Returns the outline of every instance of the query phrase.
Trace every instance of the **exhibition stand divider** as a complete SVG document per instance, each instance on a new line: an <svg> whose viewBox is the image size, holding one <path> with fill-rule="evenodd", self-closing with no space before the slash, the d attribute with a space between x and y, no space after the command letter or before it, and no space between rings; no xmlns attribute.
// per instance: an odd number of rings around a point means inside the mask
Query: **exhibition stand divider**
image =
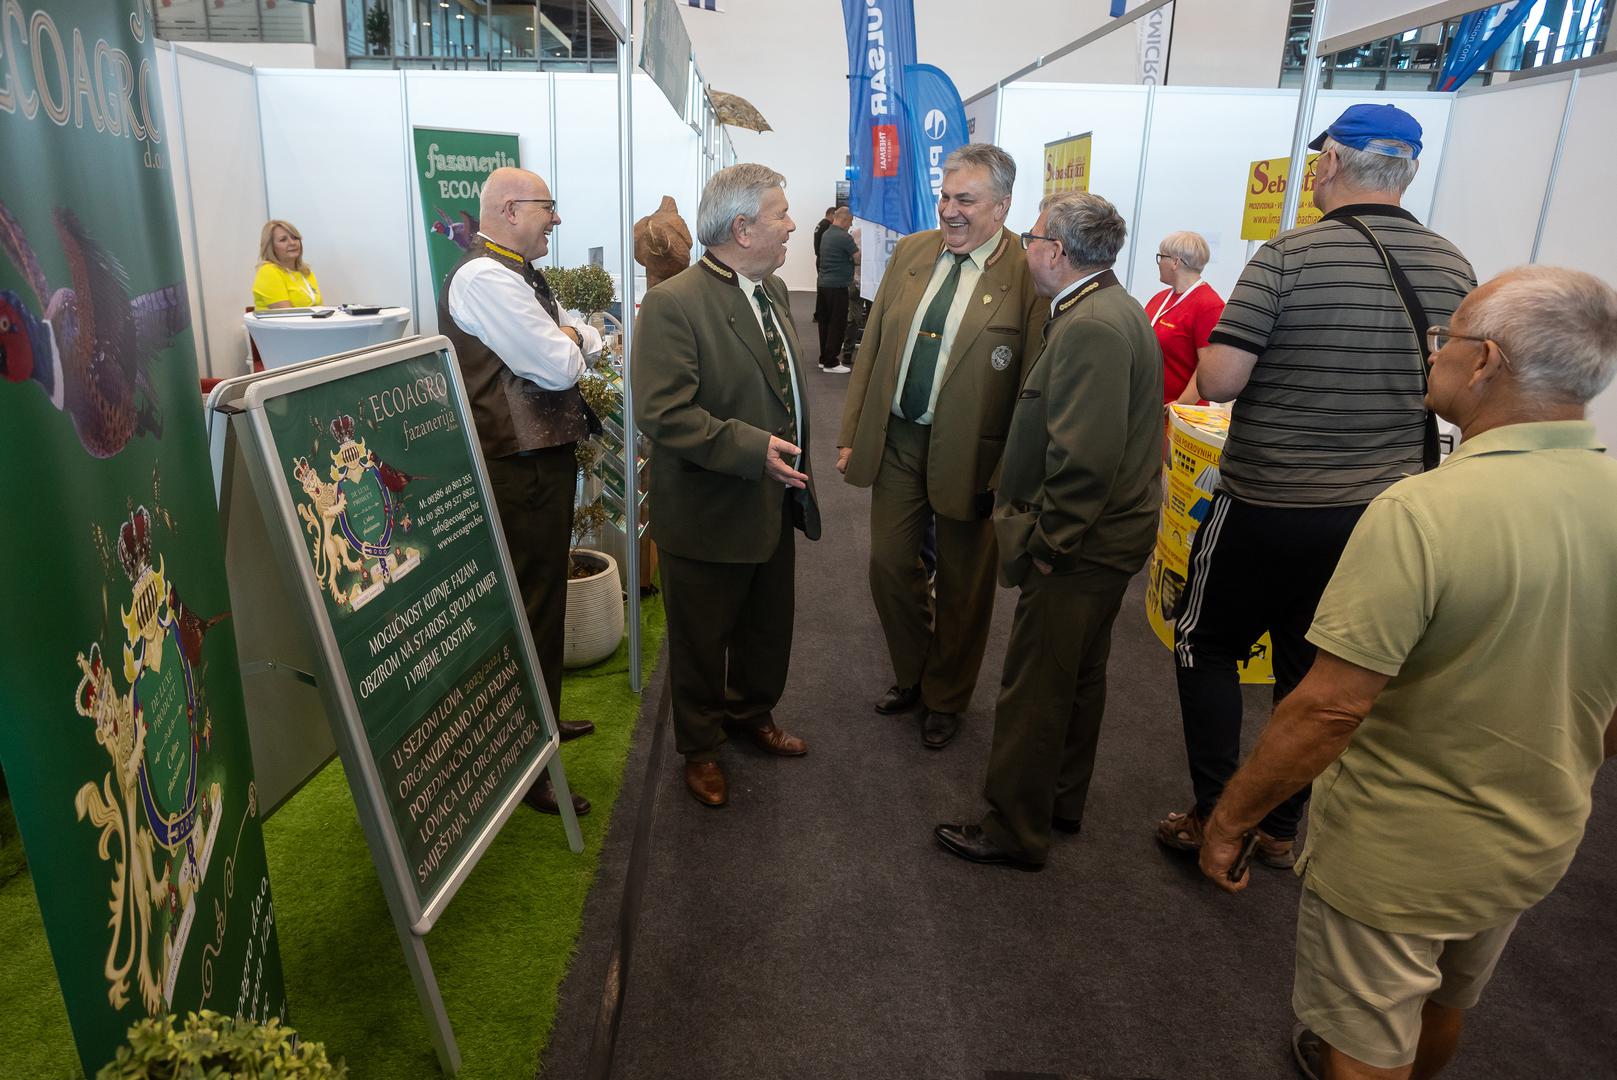
<svg viewBox="0 0 1617 1080"><path fill-rule="evenodd" d="M270 745L260 777L265 807L276 807L325 765L333 737L441 1067L455 1074L461 1058L423 940L542 770L549 770L569 847L578 854L584 847L558 750L559 739L452 347L442 337L414 339L226 381L209 398L234 607L265 603L238 627L255 760ZM262 706L290 692L302 696L297 708L283 713Z"/></svg>
<svg viewBox="0 0 1617 1080"><path fill-rule="evenodd" d="M1278 226L1281 179L1253 172L1256 164L1288 159L1288 125L1296 118L1296 90L1019 82L1000 87L991 111L987 97L976 102L978 120L995 116L994 141L1009 152L1019 165L1007 226L1018 232L1031 227L1047 187L1041 167L1047 145L1066 136L1092 131L1088 189L1111 200L1129 224L1129 239L1119 256L1118 273L1131 293L1143 302L1162 288L1150 257L1163 235L1189 229L1206 237L1213 256L1202 276L1226 297L1251 253L1244 237L1254 184L1268 187L1266 215L1271 232ZM1428 133L1421 167L1404 203L1422 221L1431 213L1454 96L1414 92L1326 91L1322 97L1332 111L1360 101L1390 102L1416 115Z"/></svg>

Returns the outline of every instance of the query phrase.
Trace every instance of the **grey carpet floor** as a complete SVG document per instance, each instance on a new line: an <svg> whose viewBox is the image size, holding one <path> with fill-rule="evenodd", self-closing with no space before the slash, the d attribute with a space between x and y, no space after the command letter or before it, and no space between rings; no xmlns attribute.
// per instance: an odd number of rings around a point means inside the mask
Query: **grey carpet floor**
<svg viewBox="0 0 1617 1080"><path fill-rule="evenodd" d="M1239 897L1224 896L1152 839L1152 822L1187 802L1188 788L1170 656L1145 624L1142 576L1131 588L1113 640L1108 711L1083 834L1058 837L1043 874L964 864L935 846L934 823L976 820L1013 597L1001 592L981 681L959 738L942 753L922 748L917 719L880 717L870 706L892 677L866 585L868 492L846 486L832 467L846 378L812 370L807 371L824 539L799 545L796 647L778 722L811 743L807 758L779 760L733 744L724 751L732 802L721 811L701 807L686 794L672 749L652 795L658 802L645 904L631 969L613 1076L619 1080L1024 1077L1290 1080L1292 936L1299 885L1290 873L1256 866L1254 885ZM1617 956L1611 899L1617 895L1617 787L1608 768L1596 793L1596 811L1574 868L1552 896L1525 917L1447 1075L1459 1078L1617 1077L1617 1014L1610 987ZM582 1078L616 921L651 733L641 724L541 1076L557 1080ZM1248 743L1267 717L1268 692L1247 691ZM813 355L809 297L795 298L804 348ZM662 675L646 688L643 720L655 716Z"/></svg>

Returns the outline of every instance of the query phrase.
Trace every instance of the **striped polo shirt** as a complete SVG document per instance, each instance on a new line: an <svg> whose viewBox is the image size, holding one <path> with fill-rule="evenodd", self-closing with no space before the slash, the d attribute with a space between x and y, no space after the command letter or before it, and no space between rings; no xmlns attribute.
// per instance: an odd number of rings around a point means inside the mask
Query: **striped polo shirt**
<svg viewBox="0 0 1617 1080"><path fill-rule="evenodd" d="M1401 477L1422 471L1425 371L1415 333L1390 276L1375 247L1342 218L1360 217L1403 269L1420 298L1429 325L1443 325L1477 282L1471 265L1456 247L1399 207L1380 203L1338 207L1312 226L1287 232L1264 244L1245 268L1209 340L1259 355L1247 383L1235 401L1221 463L1221 487L1237 499L1269 506L1337 506L1367 503Z"/></svg>

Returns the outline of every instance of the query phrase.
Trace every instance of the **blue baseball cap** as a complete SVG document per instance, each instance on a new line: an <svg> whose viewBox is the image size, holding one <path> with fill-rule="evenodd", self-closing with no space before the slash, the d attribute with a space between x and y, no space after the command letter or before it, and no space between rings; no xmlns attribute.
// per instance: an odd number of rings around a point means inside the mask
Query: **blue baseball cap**
<svg viewBox="0 0 1617 1080"><path fill-rule="evenodd" d="M1310 149L1321 151L1328 137L1350 148L1395 157L1403 157L1407 155L1370 145L1375 140L1393 140L1408 144L1413 152L1409 157L1418 159L1422 146L1422 127L1413 116L1393 105L1356 104L1348 108L1322 133L1309 144Z"/></svg>

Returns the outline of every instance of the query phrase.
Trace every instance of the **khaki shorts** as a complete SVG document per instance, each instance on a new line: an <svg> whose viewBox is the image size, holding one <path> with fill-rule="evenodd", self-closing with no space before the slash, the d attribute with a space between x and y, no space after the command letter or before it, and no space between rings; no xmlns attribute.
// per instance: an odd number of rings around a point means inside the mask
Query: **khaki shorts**
<svg viewBox="0 0 1617 1080"><path fill-rule="evenodd" d="M1304 885L1298 918L1293 1007L1298 1018L1335 1049L1367 1064L1384 1069L1398 1068L1414 1061L1421 1025L1421 1009L1428 999L1441 1006L1463 1010L1475 1005L1491 976L1519 917L1481 932L1427 935L1386 932L1361 923L1337 911Z"/></svg>

